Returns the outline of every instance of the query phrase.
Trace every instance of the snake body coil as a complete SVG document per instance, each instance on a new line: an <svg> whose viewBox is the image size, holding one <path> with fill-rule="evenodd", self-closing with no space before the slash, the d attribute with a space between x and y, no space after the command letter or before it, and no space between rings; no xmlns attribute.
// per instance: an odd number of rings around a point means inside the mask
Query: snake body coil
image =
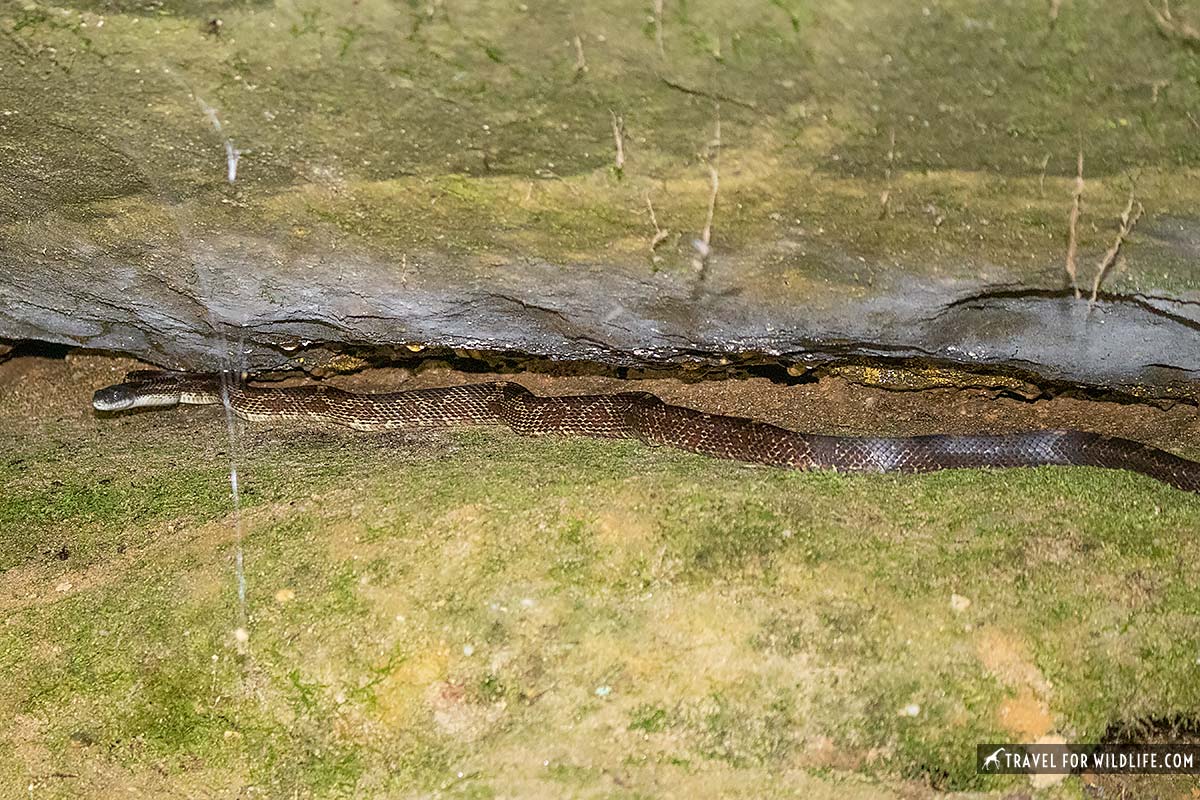
<svg viewBox="0 0 1200 800"><path fill-rule="evenodd" d="M789 468L866 472L927 472L951 468L1021 467L1045 465L1090 466L1135 471L1186 491L1200 492L1200 464L1131 440L1075 430L1048 430L1002 435L932 435L909 437L843 437L802 433L743 418L709 414L670 404L647 392L552 397L538 396L516 383L506 381L378 394L357 394L325 386L286 388L254 388L213 374L141 371L128 374L124 383L96 391L92 404L99 411L120 411L138 407L222 403L226 397L236 415L250 421L287 419L329 422L361 430L433 428L469 425L504 425L521 435L553 435L635 439L717 457Z"/></svg>

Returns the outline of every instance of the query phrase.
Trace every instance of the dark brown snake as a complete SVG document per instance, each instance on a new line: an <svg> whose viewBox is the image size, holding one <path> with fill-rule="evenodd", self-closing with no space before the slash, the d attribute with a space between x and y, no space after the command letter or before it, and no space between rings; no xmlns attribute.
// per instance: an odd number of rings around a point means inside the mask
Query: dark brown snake
<svg viewBox="0 0 1200 800"><path fill-rule="evenodd" d="M845 437L801 433L749 419L711 414L669 404L647 392L551 397L537 396L519 384L507 381L379 394L357 394L326 386L259 388L213 375L139 370L126 376L125 382L96 391L92 404L99 411L121 411L139 407L223 403L226 396L232 411L245 420L295 419L334 423L362 430L430 428L470 425L505 425L520 435L551 435L633 439L727 459L800 469L825 469L849 472L929 472L943 469L1059 465L1100 467L1138 472L1185 491L1200 492L1200 464L1135 441L1075 430L1046 430L1002 435L929 435L910 437Z"/></svg>

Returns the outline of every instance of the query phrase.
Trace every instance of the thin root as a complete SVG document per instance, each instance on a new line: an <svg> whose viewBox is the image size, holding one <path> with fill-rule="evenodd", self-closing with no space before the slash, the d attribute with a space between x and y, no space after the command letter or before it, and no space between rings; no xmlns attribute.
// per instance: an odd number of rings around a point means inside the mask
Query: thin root
<svg viewBox="0 0 1200 800"><path fill-rule="evenodd" d="M615 145L615 157L614 166L619 177L622 173L625 162L624 141L624 121L622 116L617 115L614 111L610 109L610 114L612 122L612 128Z"/></svg>
<svg viewBox="0 0 1200 800"><path fill-rule="evenodd" d="M1144 208L1140 201L1136 203L1132 192L1131 192L1126 206L1120 217L1120 225L1117 236L1111 247L1107 250L1099 265L1094 278L1091 295L1089 302L1089 310L1095 305L1101 283L1117 260L1123 245L1143 213Z"/></svg>
<svg viewBox="0 0 1200 800"><path fill-rule="evenodd" d="M693 260L693 265L699 270L703 270L711 253L710 242L719 186L719 166L721 146L720 108L717 104L714 137L710 144L713 155L708 167L710 175L711 187L705 224L700 237L694 244L698 254L697 258Z"/></svg>
<svg viewBox="0 0 1200 800"><path fill-rule="evenodd" d="M1073 196L1072 208L1069 216L1068 245L1065 266L1070 285L1074 292L1075 299L1079 299L1081 295L1077 280L1077 265L1076 260L1078 243L1077 234L1077 228L1082 208L1082 198L1084 189L1083 168L1083 156L1082 149L1079 149L1077 159L1077 174Z"/></svg>
<svg viewBox="0 0 1200 800"><path fill-rule="evenodd" d="M1200 31L1188 22L1173 16L1170 10L1168 0L1163 0L1161 12L1149 0L1145 0L1146 6L1153 18L1161 34L1169 39L1181 42L1192 47L1200 48Z"/></svg>
<svg viewBox="0 0 1200 800"><path fill-rule="evenodd" d="M665 240L670 234L669 230L661 228L657 219L649 194L646 194L645 198L651 221L655 229L655 234L650 243L649 249L653 253L659 244Z"/></svg>

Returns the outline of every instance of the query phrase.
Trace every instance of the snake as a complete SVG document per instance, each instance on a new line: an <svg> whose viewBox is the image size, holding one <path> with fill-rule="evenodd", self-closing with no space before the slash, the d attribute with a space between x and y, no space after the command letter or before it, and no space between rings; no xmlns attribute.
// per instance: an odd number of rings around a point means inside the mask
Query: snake
<svg viewBox="0 0 1200 800"><path fill-rule="evenodd" d="M901 437L820 435L795 431L753 419L710 413L667 403L652 393L640 391L585 395L541 396L510 380L372 394L357 393L322 384L293 387L258 387L232 374L141 370L128 373L122 383L95 391L92 407L103 413L184 404L223 404L244 421L301 420L339 425L366 431L443 428L474 425L505 426L521 436L546 435L629 439L725 459L792 469L879 473L923 473L949 469L1034 467L1047 465L1096 467L1137 472L1184 491L1200 493L1200 463L1137 441L1080 430L1052 429L1000 434L937 434Z"/></svg>

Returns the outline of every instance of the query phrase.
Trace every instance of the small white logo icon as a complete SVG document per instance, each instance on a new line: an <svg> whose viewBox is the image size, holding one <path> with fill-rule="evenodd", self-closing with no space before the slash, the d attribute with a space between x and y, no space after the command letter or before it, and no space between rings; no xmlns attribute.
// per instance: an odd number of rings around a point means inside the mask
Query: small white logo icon
<svg viewBox="0 0 1200 800"><path fill-rule="evenodd" d="M1000 747L990 755L985 758L982 767L985 770L990 769L992 767L999 768L999 756L1005 749L1004 747Z"/></svg>

